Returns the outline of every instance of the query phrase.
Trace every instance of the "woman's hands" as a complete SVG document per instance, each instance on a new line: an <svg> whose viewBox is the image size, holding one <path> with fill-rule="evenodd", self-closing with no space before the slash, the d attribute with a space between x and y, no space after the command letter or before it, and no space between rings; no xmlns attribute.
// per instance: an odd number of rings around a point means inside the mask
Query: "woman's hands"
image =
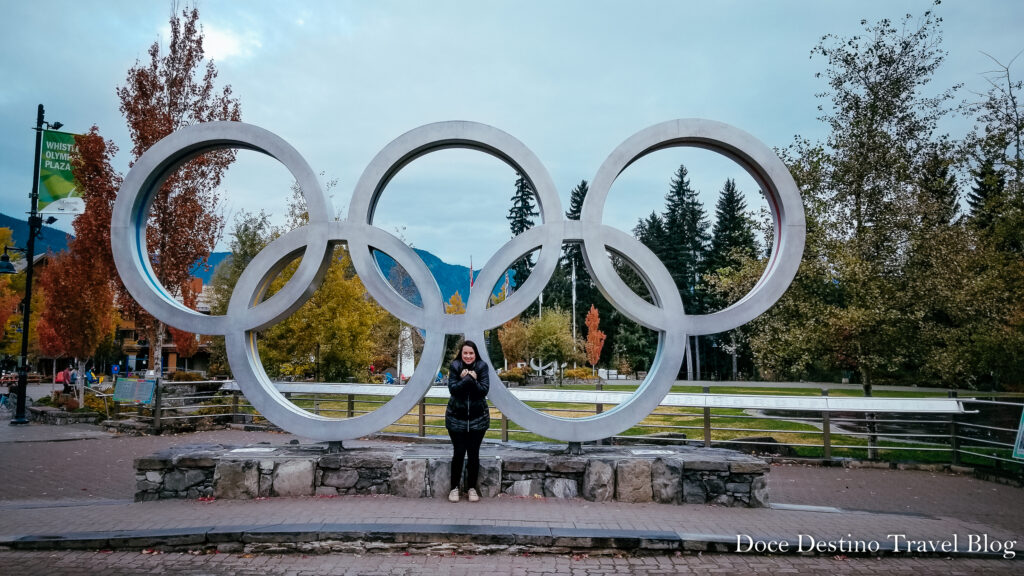
<svg viewBox="0 0 1024 576"><path fill-rule="evenodd" d="M469 375L475 380L477 379L477 375L476 372L468 369L463 369L460 375L460 377L464 378L467 374Z"/></svg>

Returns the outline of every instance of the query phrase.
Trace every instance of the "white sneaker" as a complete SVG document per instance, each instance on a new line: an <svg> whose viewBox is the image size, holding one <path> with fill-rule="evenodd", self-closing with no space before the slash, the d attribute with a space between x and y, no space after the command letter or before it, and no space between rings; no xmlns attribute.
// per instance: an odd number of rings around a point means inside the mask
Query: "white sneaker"
<svg viewBox="0 0 1024 576"><path fill-rule="evenodd" d="M480 498L477 492L474 488L470 488L468 491L468 498L469 502L477 502L481 499Z"/></svg>
<svg viewBox="0 0 1024 576"><path fill-rule="evenodd" d="M459 502L460 497L458 487L450 491L448 496L448 500L453 503Z"/></svg>

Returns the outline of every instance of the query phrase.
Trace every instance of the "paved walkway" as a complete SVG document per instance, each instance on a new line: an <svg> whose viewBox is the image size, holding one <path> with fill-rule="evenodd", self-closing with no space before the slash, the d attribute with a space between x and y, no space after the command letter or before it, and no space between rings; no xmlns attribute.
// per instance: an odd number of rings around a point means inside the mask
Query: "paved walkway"
<svg viewBox="0 0 1024 576"><path fill-rule="evenodd" d="M338 564L293 554L280 561L269 555L220 554L208 556L148 555L137 552L44 552L0 551L0 565L22 564L68 574L100 571L112 574L143 573L174 556L176 572L250 574L309 573L498 573L503 574L578 573L787 573L871 574L880 573L1020 573L1024 547L1024 489L949 474L914 471L773 466L770 476L772 509L750 509L501 497L474 504L380 496L356 496L203 502L189 501L130 502L134 491L133 459L175 444L219 443L243 445L260 442L283 444L295 438L286 434L223 431L156 437L127 437L108 434L90 426L9 426L0 421L0 542L28 535L37 539L60 536L95 550L127 538L168 537L187 543L189 537L244 534L245 541L268 552L303 543L305 553L328 553ZM615 538L643 540L656 549L660 542L688 549L713 549L716 543L751 542L787 542L791 549L814 542L878 544L881 550L901 549L880 559L851 557L837 549L815 557L758 555L754 553L695 556L648 549L655 559L579 556L573 561L572 548L586 537L613 544ZM489 542L510 542L508 535L565 547L566 555L515 557L507 551L480 559ZM955 541L961 551L989 553L947 561L944 557L912 558L905 551ZM319 546L320 536L331 533L366 536L329 549ZM1016 559L1004 559L1003 544L1010 540ZM438 536L450 535L448 547L437 546ZM365 545L375 538L385 544Z"/></svg>

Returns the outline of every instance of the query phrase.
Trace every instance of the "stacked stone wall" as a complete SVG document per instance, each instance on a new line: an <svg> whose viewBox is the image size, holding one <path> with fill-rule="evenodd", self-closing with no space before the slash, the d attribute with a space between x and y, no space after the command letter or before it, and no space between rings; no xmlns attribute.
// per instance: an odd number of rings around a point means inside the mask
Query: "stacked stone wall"
<svg viewBox="0 0 1024 576"><path fill-rule="evenodd" d="M380 450L348 450L333 454L322 450L284 447L235 450L221 446L184 448L136 460L136 500L215 497L220 499L387 494L409 498L446 497L450 486L450 455L441 447L428 454L410 454L408 449ZM726 450L677 449L649 451L624 449L602 449L594 454L576 455L501 447L497 454L482 456L477 489L485 499L503 495L523 497L580 498L591 501L655 502L666 504L712 504L725 506L760 507L768 505L768 464L757 458Z"/></svg>

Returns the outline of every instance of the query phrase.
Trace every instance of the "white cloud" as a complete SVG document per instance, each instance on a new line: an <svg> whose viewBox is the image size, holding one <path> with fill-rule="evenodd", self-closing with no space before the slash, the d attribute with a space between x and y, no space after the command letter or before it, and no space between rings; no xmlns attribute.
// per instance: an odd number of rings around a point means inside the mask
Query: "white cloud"
<svg viewBox="0 0 1024 576"><path fill-rule="evenodd" d="M240 33L208 24L203 24L204 38L204 50L207 57L219 62L232 58L249 58L263 46L255 31L248 31L244 33Z"/></svg>

